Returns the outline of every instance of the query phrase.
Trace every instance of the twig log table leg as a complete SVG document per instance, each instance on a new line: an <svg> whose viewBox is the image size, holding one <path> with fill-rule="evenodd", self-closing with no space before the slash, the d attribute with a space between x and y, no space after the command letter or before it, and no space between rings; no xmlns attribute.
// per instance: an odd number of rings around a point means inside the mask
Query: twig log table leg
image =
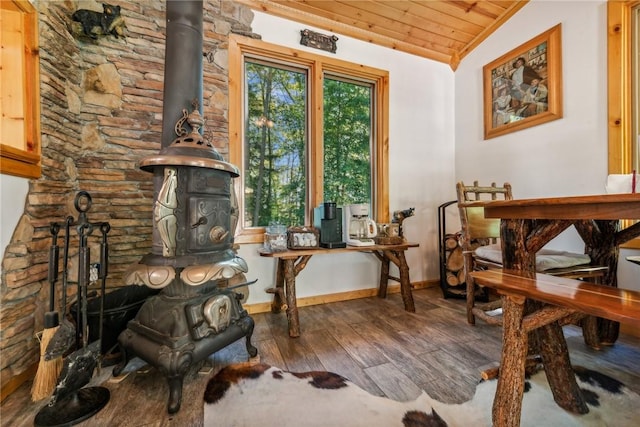
<svg viewBox="0 0 640 427"><path fill-rule="evenodd" d="M402 297L406 311L415 312L415 307L411 289L411 286L409 274L409 268L405 256L404 251L397 251L398 264L400 276L401 292ZM390 257L390 259L394 259Z"/></svg>
<svg viewBox="0 0 640 427"><path fill-rule="evenodd" d="M503 295L503 347L500 372L492 413L494 427L519 426L520 421L525 372L525 364L530 338L540 352L548 382L556 403L563 408L574 413L587 413L588 409L576 382L562 330L557 320L549 322L535 321L536 311L542 308L540 304L515 295ZM559 234L572 224L568 221L535 221L502 219L501 224L501 234L504 246L503 259L504 270L526 277L535 278L535 253L550 240ZM523 327L523 321L527 315L535 320L528 322L529 327Z"/></svg>
<svg viewBox="0 0 640 427"><path fill-rule="evenodd" d="M378 298L386 298L387 294L388 282L390 278L389 270L390 268L390 261L388 257L384 257L381 252L375 251L372 253L380 260L381 264L380 278L378 292Z"/></svg>
<svg viewBox="0 0 640 427"><path fill-rule="evenodd" d="M300 328L296 294L295 278L299 272L303 270L312 255L303 255L305 256L285 257L279 259L277 277L283 277L286 301L286 312L289 328L289 336L295 338L300 336Z"/></svg>
<svg viewBox="0 0 640 427"><path fill-rule="evenodd" d="M522 326L525 298L503 296L503 337L502 342L503 348L509 347L509 351L503 351L500 364L500 371L492 411L492 418L494 427L511 426L520 426L522 398L513 398L513 396L522 396L524 391L525 365L528 343L528 334Z"/></svg>
<svg viewBox="0 0 640 427"><path fill-rule="evenodd" d="M387 284L390 279L400 283L402 297L404 305L406 311L415 312L415 307L411 287L409 273L409 269L404 252L406 250L380 250L372 252L381 262L381 270L378 297L385 298L387 294ZM399 268L399 278L390 276L389 271L390 262L392 262Z"/></svg>
<svg viewBox="0 0 640 427"><path fill-rule="evenodd" d="M609 267L601 284L617 287L617 267L619 255L619 245L628 241L640 235L640 223L635 224L621 231L619 221L595 220L582 220L575 223L575 227L587 246L585 251L591 258L593 263ZM586 343L593 348L598 348L602 345L613 345L617 339L619 332L619 323L608 319L598 319L591 316L583 327L583 331Z"/></svg>
<svg viewBox="0 0 640 427"><path fill-rule="evenodd" d="M285 260L281 259L277 259L276 276L276 284L275 288L269 289L266 291L269 293L273 293L274 295L272 303L271 308L272 313L280 313L283 309L286 310L287 306L285 302L286 298L284 288L284 277L283 275L284 269L283 265Z"/></svg>
<svg viewBox="0 0 640 427"><path fill-rule="evenodd" d="M286 313L288 321L290 337L299 337L300 333L299 318L296 298L295 279L295 259L288 258L283 260L285 284L285 292L287 303Z"/></svg>
<svg viewBox="0 0 640 427"><path fill-rule="evenodd" d="M562 408L573 413L580 414L584 414L589 412L587 405L576 381L576 378L570 360L568 350L561 326L555 321L537 329L541 355L546 376L555 401Z"/></svg>

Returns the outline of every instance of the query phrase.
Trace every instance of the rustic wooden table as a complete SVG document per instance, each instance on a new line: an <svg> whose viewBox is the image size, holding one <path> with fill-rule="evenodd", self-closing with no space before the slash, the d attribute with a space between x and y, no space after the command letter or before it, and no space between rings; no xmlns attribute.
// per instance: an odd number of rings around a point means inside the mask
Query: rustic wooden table
<svg viewBox="0 0 640 427"><path fill-rule="evenodd" d="M640 194L622 194L483 202L479 202L484 208L486 218L501 218L501 238L503 246L503 264L505 272L535 279L535 255L541 248L573 224L585 243L585 251L596 264L610 267L603 280L604 285L617 286L616 274L619 250L619 245L640 235L640 221L621 230L621 219L640 220ZM580 408L586 408L583 398L577 386L560 324L555 322L535 331L546 372L556 402L565 409L581 412ZM493 422L495 426L514 426L519 424L525 373L521 355L514 356L508 344L504 341L500 372L493 408ZM594 347L615 342L618 332L618 323L601 319L601 328L593 317L584 330L586 342Z"/></svg>
<svg viewBox="0 0 640 427"><path fill-rule="evenodd" d="M336 254L352 252L370 253L376 256L381 262L381 269L378 296L382 298L386 297L388 281L393 280L400 283L401 293L406 311L415 312L415 308L411 288L408 265L405 256L405 251L411 248L420 246L416 243L407 242L395 245L351 246L330 249L320 248L271 252L260 250L260 256L276 258L277 262L276 281L276 287L268 291L274 293L274 298L272 304L272 312L277 313L285 306L289 327L289 337L300 337L300 329L296 295L296 277L306 266L311 257L315 255ZM394 277L389 274L390 261L394 263L399 269L399 278Z"/></svg>

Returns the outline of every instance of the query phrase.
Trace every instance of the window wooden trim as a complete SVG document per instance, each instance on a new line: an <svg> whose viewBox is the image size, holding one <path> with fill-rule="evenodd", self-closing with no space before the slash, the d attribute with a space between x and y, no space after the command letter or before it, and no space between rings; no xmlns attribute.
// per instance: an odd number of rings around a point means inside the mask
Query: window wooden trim
<svg viewBox="0 0 640 427"><path fill-rule="evenodd" d="M640 1L617 1L609 0L607 6L608 23L607 28L608 42L608 174L629 174L633 171L632 148L634 138L632 134L632 116L633 112L632 99L632 78L631 23L632 9L636 6L640 5ZM640 239L636 238L623 246L627 248L640 248Z"/></svg>
<svg viewBox="0 0 640 427"><path fill-rule="evenodd" d="M288 62L296 62L308 67L310 79L321 83L324 72L335 73L346 72L353 77L376 81L376 96L377 102L375 126L376 150L373 161L375 165L374 187L377 191L373 196L373 214L378 222L388 222L390 217L389 208L389 173L388 160L389 138L389 76L387 71L314 54L237 35L231 35L229 41L229 151L230 163L243 166L244 128L242 113L243 109L243 55L251 55L266 56ZM307 206L318 206L323 200L322 188L323 172L322 156L317 151L310 154L310 168L309 177L313 181ZM245 228L240 220L235 239L235 243L259 243L263 241L264 227ZM316 143L323 140L322 114L311 114L310 136ZM312 85L310 108L317 112L322 113L322 100L321 85ZM238 197L239 211L243 212L242 177L234 180L235 191Z"/></svg>
<svg viewBox="0 0 640 427"><path fill-rule="evenodd" d="M0 173L29 178L39 178L41 174L41 148L40 125L40 93L38 30L38 15L36 10L28 0L14 0L10 2L2 2L1 8L19 12L22 16L22 46L20 50L22 57L10 59L22 62L24 71L24 81L21 100L23 107L24 133L24 141L14 141L10 144L5 141L0 141ZM6 73L2 77L4 86L11 77ZM7 137L3 132L1 139ZM0 98L5 98L4 92ZM4 119L4 112L1 117ZM4 34L1 39L5 39Z"/></svg>

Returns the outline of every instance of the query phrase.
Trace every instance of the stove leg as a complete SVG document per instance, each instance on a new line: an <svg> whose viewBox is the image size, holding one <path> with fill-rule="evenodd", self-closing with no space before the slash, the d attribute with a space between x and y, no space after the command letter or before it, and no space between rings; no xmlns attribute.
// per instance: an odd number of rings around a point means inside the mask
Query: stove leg
<svg viewBox="0 0 640 427"><path fill-rule="evenodd" d="M119 376L127 365L130 359L131 355L132 354L128 351L127 351L125 347L121 345L119 345L119 347L121 355L121 361L114 367L112 371L112 375L115 377Z"/></svg>
<svg viewBox="0 0 640 427"><path fill-rule="evenodd" d="M167 380L170 389L169 396L168 405L167 409L169 414L175 414L180 410L182 393L183 381L183 376L175 376L173 377L168 377Z"/></svg>
<svg viewBox="0 0 640 427"><path fill-rule="evenodd" d="M250 341L251 337L247 335L246 340L246 348L249 355L252 358L256 356L258 352L257 348L252 345Z"/></svg>
<svg viewBox="0 0 640 427"><path fill-rule="evenodd" d="M258 352L257 348L251 344L251 339L253 332L253 325L250 332L246 335L246 348L249 355L252 358L256 356Z"/></svg>
<svg viewBox="0 0 640 427"><path fill-rule="evenodd" d="M252 358L256 356L258 352L257 348L251 344L251 340L255 324L254 320L249 316L241 318L240 325L243 333L246 337L246 349L250 357Z"/></svg>

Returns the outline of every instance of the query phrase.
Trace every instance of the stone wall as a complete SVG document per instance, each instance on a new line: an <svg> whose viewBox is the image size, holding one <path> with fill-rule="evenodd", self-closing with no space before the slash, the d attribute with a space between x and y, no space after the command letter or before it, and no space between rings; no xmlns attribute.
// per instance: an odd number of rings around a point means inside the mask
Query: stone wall
<svg viewBox="0 0 640 427"><path fill-rule="evenodd" d="M153 186L152 175L137 168L139 159L159 153L161 140L164 58L165 1L149 0L130 2L111 0L111 4L120 6L127 28L125 38L106 36L94 40L76 37L71 16L76 9L103 10L99 1L38 1L40 53L42 159L42 178L31 181L23 215L5 252L0 290L0 379L3 389L7 381L37 364L40 343L33 337L41 329L49 298L48 269L48 252L52 242L48 224L53 221L63 223L68 215L77 216L73 203L78 190L88 191L93 203L87 217L91 222L106 221L110 223L108 284L110 288L121 286L121 274L151 250ZM250 35L253 13L247 8L228 0L205 0L204 5L204 52L213 61L204 60L203 114L217 150L226 158L228 151L228 91L227 50L228 36L232 31ZM77 233L71 231L71 278L77 277ZM96 231L96 239L91 240L92 262L98 262L99 235ZM61 280L57 281L56 310L60 312ZM68 301L76 294L75 286L70 286ZM58 243L62 244L64 235L61 231Z"/></svg>

